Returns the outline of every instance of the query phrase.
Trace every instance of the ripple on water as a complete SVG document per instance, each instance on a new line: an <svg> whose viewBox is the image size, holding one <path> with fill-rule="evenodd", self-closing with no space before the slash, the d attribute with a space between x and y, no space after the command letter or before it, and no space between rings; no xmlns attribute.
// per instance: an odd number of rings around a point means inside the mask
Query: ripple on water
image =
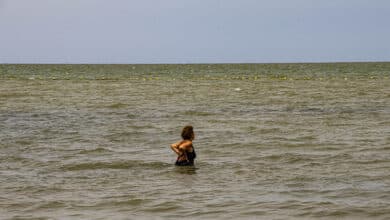
<svg viewBox="0 0 390 220"><path fill-rule="evenodd" d="M86 155L93 154L101 154L115 152L106 148L100 147L98 147L93 149L88 149L82 150L78 153L81 154L88 154Z"/></svg>
<svg viewBox="0 0 390 220"><path fill-rule="evenodd" d="M128 161L124 161L102 162L89 162L73 164L63 165L60 170L67 171L74 171L87 170L108 169L121 169L142 168L159 169L169 167L173 166L172 165L167 163L161 162L150 162L129 160Z"/></svg>

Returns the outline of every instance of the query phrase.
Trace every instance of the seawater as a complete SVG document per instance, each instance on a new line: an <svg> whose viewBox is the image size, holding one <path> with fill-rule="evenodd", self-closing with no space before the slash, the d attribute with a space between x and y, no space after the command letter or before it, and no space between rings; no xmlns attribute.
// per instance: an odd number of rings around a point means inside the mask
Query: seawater
<svg viewBox="0 0 390 220"><path fill-rule="evenodd" d="M390 63L319 63L315 64L249 64L189 65L0 65L0 219L284 219L390 219ZM174 167L175 155L168 145L179 140L182 127L189 124L194 125L196 136L194 143L198 156L195 167Z"/></svg>

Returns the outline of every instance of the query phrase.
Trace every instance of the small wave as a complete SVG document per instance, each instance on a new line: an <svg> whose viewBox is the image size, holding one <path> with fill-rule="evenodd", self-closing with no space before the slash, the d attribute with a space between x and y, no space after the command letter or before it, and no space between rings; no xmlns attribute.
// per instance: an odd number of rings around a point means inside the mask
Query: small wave
<svg viewBox="0 0 390 220"><path fill-rule="evenodd" d="M38 209L54 209L67 207L67 204L63 202L59 201L49 201L51 202L46 202L41 204L36 208Z"/></svg>
<svg viewBox="0 0 390 220"><path fill-rule="evenodd" d="M124 108L128 106L127 104L121 103L115 103L110 105L107 107L115 109Z"/></svg>
<svg viewBox="0 0 390 220"><path fill-rule="evenodd" d="M339 207L341 206L336 207L334 203L330 205L324 207L328 207L325 209L320 209L312 207L315 209L308 212L305 212L300 214L301 217L309 217L318 218L318 217L322 218L327 217L339 219L337 218L349 218L354 217L357 219L366 219L374 217L385 216L383 215L388 213L381 211L383 210L375 209L371 208L373 207Z"/></svg>
<svg viewBox="0 0 390 220"><path fill-rule="evenodd" d="M2 93L1 95L0 93L0 98L7 98L5 99L12 98L18 98L27 96L31 96L29 94L25 93Z"/></svg>
<svg viewBox="0 0 390 220"><path fill-rule="evenodd" d="M306 113L325 113L326 111L326 110L322 108L312 107L307 107L309 108L304 108L299 110L299 112Z"/></svg>
<svg viewBox="0 0 390 220"><path fill-rule="evenodd" d="M298 154L284 153L286 154L276 154L265 156L261 159L263 160L267 160L283 162L287 163L306 162L311 161L315 158L309 157L311 156Z"/></svg>
<svg viewBox="0 0 390 220"><path fill-rule="evenodd" d="M125 198L121 200L111 201L107 201L100 203L99 203L94 207L113 207L130 206L140 206L150 202L151 201L150 199L132 198Z"/></svg>
<svg viewBox="0 0 390 220"><path fill-rule="evenodd" d="M145 208L145 211L152 212L164 212L178 210L183 209L182 205L181 207L177 202L161 202L161 203L154 205L150 207Z"/></svg>
<svg viewBox="0 0 390 220"><path fill-rule="evenodd" d="M106 169L127 169L136 167L151 168L161 168L169 166L171 166L171 164L168 165L167 163L159 162L153 162L133 161L120 161L116 162L93 162L81 163L73 165L66 165L62 167L62 170L69 171L91 170Z"/></svg>
<svg viewBox="0 0 390 220"><path fill-rule="evenodd" d="M101 153L112 152L112 151L105 148L100 147L98 148L88 150L84 150L80 151L80 154L84 154L97 153Z"/></svg>
<svg viewBox="0 0 390 220"><path fill-rule="evenodd" d="M16 140L15 143L22 146L23 146L31 145L35 142L31 140L26 140L20 139L22 140Z"/></svg>
<svg viewBox="0 0 390 220"><path fill-rule="evenodd" d="M8 156L3 155L5 156L0 156L0 159L4 162L9 162L7 163L16 162L29 162L30 160L24 157L12 155Z"/></svg>
<svg viewBox="0 0 390 220"><path fill-rule="evenodd" d="M262 134L269 134L278 133L282 130L279 128L263 128L258 131L258 132Z"/></svg>
<svg viewBox="0 0 390 220"><path fill-rule="evenodd" d="M209 112L199 111L187 111L183 113L185 114L183 115L192 116L208 116L215 115Z"/></svg>
<svg viewBox="0 0 390 220"><path fill-rule="evenodd" d="M363 165L378 164L385 164L389 162L389 160L387 159L375 159L371 160L367 160L353 161L354 163Z"/></svg>

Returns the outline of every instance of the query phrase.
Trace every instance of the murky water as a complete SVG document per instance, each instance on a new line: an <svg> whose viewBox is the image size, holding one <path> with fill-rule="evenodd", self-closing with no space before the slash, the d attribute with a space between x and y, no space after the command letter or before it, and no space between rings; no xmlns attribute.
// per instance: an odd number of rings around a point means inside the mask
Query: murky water
<svg viewBox="0 0 390 220"><path fill-rule="evenodd" d="M0 65L0 219L7 219L229 219L390 219L390 63L346 63L342 64L296 64L156 65ZM196 134L194 143L198 156L195 167L174 167L175 155L168 146L179 139L182 126L193 124Z"/></svg>

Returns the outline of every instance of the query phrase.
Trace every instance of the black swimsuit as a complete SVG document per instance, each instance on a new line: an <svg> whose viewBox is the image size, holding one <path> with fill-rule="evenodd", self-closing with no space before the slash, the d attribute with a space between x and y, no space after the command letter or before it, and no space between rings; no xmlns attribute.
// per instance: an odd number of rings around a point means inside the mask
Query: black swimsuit
<svg viewBox="0 0 390 220"><path fill-rule="evenodd" d="M185 160L181 161L177 160L175 163L175 165L180 166L190 166L194 165L194 160L196 157L196 153L194 148L192 146L193 151L191 152L186 151L183 153L185 153L188 160Z"/></svg>

